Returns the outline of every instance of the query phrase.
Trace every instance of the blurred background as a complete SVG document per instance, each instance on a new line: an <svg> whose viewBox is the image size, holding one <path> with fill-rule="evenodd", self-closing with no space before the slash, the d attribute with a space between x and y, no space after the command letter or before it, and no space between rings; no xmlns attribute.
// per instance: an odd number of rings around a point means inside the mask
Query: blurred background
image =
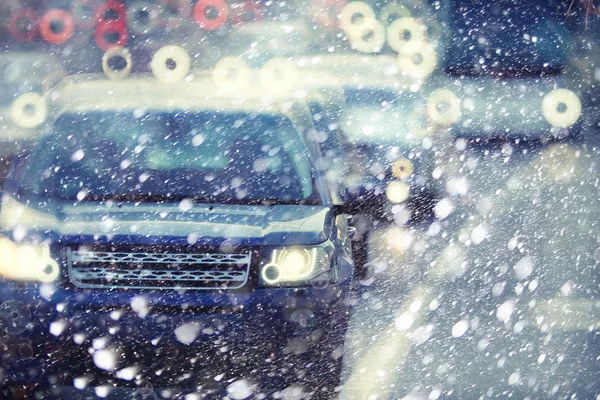
<svg viewBox="0 0 600 400"><path fill-rule="evenodd" d="M409 188L387 186L388 209L383 219L365 215L355 220L363 237L366 263L356 283L351 302L353 307L344 353L343 383L338 391L341 399L412 399L555 398L600 399L600 249L598 173L598 80L600 76L600 21L593 0L444 0L436 1L414 0L349 2L345 0L284 1L166 0L81 0L29 1L3 0L0 11L0 180L11 174L8 160L45 134L44 125L32 127L22 123L12 107L21 94L33 92L44 94L69 74L102 73L103 54L116 44L129 49L133 73L148 73L153 54L168 43L184 47L192 57L191 73L235 66L230 56L259 71L275 58L278 64L308 75L295 75L294 91L306 84L333 89L336 94L324 103L331 109L332 121L324 119L320 131L340 130L352 147L352 162L347 165L380 180L410 176ZM321 78L301 81L313 71Z"/></svg>

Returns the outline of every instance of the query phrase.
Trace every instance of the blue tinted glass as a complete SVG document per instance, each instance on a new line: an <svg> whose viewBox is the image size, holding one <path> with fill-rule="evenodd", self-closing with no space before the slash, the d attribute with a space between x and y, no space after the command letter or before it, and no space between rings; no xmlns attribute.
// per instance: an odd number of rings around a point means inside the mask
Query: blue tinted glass
<svg viewBox="0 0 600 400"><path fill-rule="evenodd" d="M132 196L144 196L194 197L200 200L244 203L248 201L269 199L280 200L305 200L314 198L311 169L303 144L289 119L278 116L212 113L149 113L136 118L129 112L115 113L66 114L60 117L55 124L52 135L47 136L32 153L27 162L23 190L39 195L72 200L84 197L88 199L127 195Z"/></svg>
<svg viewBox="0 0 600 400"><path fill-rule="evenodd" d="M446 68L449 72L471 74L501 73L509 75L534 75L544 71L555 73L563 69L566 62L566 49L569 37L565 15L569 3L543 0L515 2L511 0L492 1L480 0L453 0L450 12L451 35L445 59Z"/></svg>

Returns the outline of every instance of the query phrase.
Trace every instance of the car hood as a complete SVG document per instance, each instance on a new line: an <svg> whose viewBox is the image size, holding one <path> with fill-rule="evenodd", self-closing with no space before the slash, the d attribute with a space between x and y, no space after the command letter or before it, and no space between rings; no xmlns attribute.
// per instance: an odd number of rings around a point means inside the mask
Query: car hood
<svg viewBox="0 0 600 400"><path fill-rule="evenodd" d="M323 206L295 205L282 205L262 206L191 204L184 207L179 203L123 203L110 205L100 202L82 202L74 204L70 202L58 202L34 207L18 201L12 197L5 197L0 212L0 229L6 232L17 229L27 232L35 232L61 238L77 236L110 237L120 236L161 239L166 240L215 240L236 239L242 244L271 246L288 245L311 245L321 243L328 238L332 227L332 215L329 207Z"/></svg>

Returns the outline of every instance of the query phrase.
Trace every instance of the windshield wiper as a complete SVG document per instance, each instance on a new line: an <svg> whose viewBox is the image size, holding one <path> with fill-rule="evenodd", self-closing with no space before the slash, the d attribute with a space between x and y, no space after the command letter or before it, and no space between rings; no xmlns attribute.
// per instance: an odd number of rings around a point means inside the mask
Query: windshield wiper
<svg viewBox="0 0 600 400"><path fill-rule="evenodd" d="M538 67L519 67L495 68L483 70L471 67L466 67L448 66L444 68L444 74L451 76L480 77L511 78L537 78L558 76L564 72L564 68L558 66Z"/></svg>
<svg viewBox="0 0 600 400"><path fill-rule="evenodd" d="M268 206L279 205L311 205L315 206L322 205L320 202L312 199L298 200L269 199L261 199L257 200L250 200L239 204L256 205Z"/></svg>
<svg viewBox="0 0 600 400"><path fill-rule="evenodd" d="M83 201L95 201L104 202L108 201L123 202L141 202L156 203L180 201L190 198L187 196L182 196L167 194L150 194L124 193L122 194L115 194L89 195L84 198Z"/></svg>
<svg viewBox="0 0 600 400"><path fill-rule="evenodd" d="M185 200L189 200L196 204L216 204L239 205L259 205L263 206L284 205L322 205L314 199L244 199L194 196L186 196L170 194L136 194L130 193L128 194L89 195L82 201L95 201L104 202L108 201L123 202L148 203L166 203L177 202Z"/></svg>

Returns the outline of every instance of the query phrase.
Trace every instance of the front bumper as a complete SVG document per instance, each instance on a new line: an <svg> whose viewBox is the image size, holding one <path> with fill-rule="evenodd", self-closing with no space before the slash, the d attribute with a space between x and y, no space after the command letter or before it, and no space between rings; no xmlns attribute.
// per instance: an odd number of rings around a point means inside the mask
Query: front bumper
<svg viewBox="0 0 600 400"><path fill-rule="evenodd" d="M115 293L51 291L47 285L12 285L0 291L4 296L0 314L0 324L5 330L0 344L6 349L1 357L0 377L9 383L27 383L55 391L57 387L73 389L74 382L85 382L86 389L107 385L125 387L176 388L185 392L218 393L237 380L244 379L266 392L280 391L291 385L298 385L309 391L333 392L338 384L343 346L349 311L346 299L350 285L338 285L325 288L281 289L257 289L251 293L212 295L203 292L204 302L194 301L171 293L171 301L157 303L135 291ZM109 306L101 300L110 297L120 301ZM67 393L54 394L60 399ZM107 363L105 355L112 357Z"/></svg>

